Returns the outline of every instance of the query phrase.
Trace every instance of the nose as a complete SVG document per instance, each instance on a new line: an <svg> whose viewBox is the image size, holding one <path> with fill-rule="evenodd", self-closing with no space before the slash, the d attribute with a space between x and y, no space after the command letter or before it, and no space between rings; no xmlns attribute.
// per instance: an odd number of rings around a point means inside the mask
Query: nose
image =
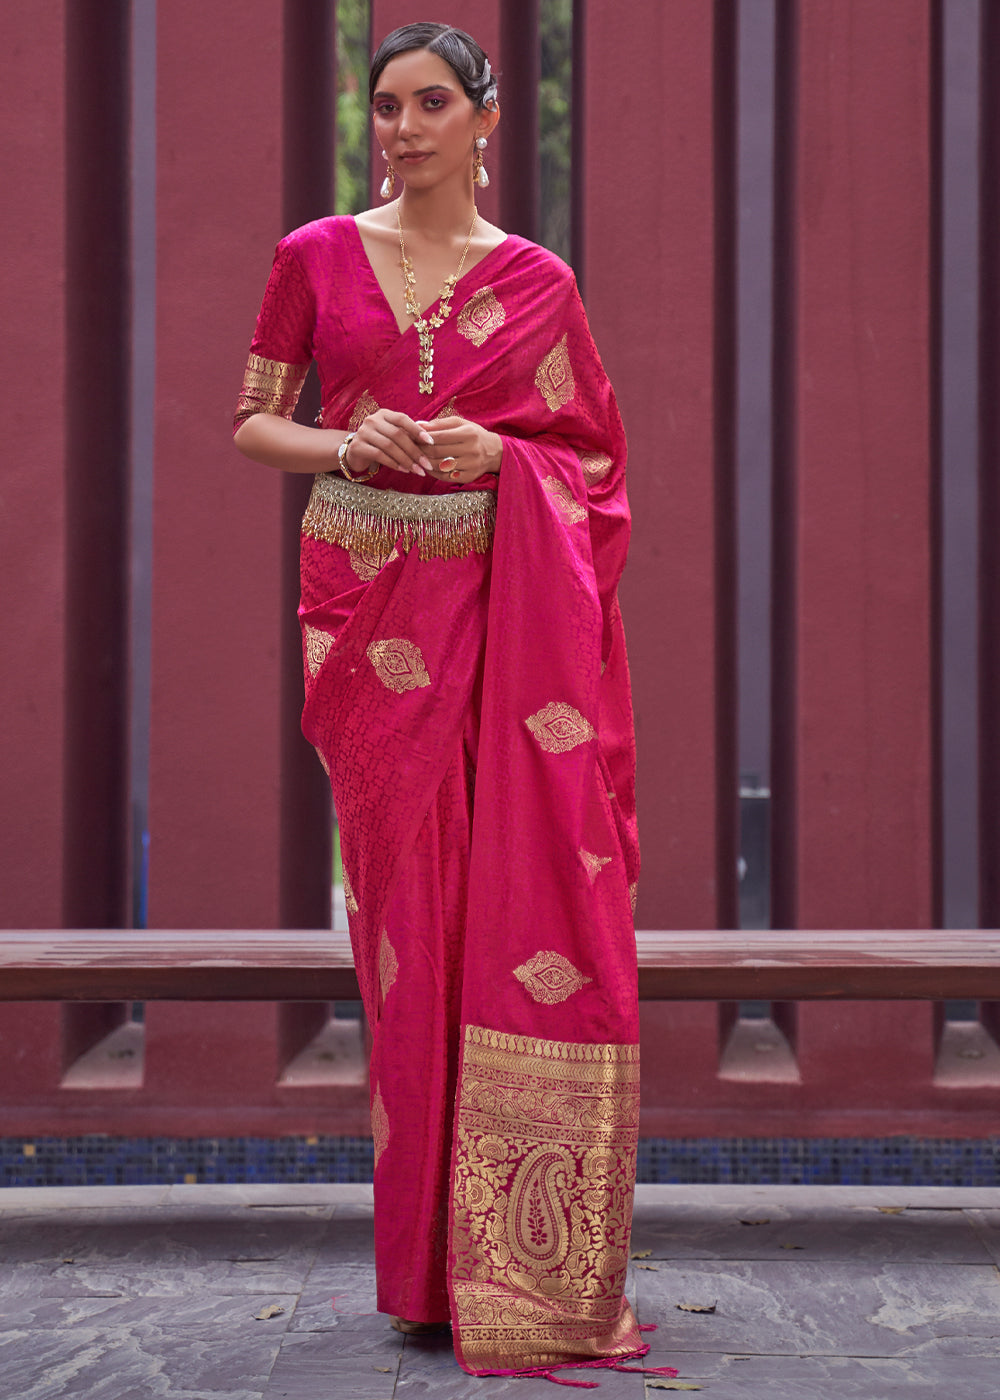
<svg viewBox="0 0 1000 1400"><path fill-rule="evenodd" d="M398 131L400 138L404 140L416 134L419 128L420 109L418 105L406 103L401 107Z"/></svg>

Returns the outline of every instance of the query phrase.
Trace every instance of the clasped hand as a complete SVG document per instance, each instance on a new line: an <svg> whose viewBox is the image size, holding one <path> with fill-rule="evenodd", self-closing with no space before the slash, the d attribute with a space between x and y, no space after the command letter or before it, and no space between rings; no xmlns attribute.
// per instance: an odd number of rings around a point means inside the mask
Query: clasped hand
<svg viewBox="0 0 1000 1400"><path fill-rule="evenodd" d="M358 474L373 465L384 466L397 471L463 484L471 483L486 474L499 472L503 444L500 436L476 423L457 416L444 417L430 421L414 420L404 413L381 408L364 419L348 449L346 464L351 473Z"/></svg>

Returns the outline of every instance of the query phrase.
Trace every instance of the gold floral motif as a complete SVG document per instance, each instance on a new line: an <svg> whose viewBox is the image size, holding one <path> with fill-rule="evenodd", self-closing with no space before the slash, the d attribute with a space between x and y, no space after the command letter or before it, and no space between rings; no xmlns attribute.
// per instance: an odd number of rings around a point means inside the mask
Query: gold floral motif
<svg viewBox="0 0 1000 1400"><path fill-rule="evenodd" d="M377 1086L371 1109L371 1121L374 1144L374 1164L377 1169L380 1157L388 1145L390 1136L389 1120L380 1089Z"/></svg>
<svg viewBox="0 0 1000 1400"><path fill-rule="evenodd" d="M430 685L431 680L424 664L422 653L418 645L404 638L391 638L375 641L368 646L366 653L383 685L398 694Z"/></svg>
<svg viewBox="0 0 1000 1400"><path fill-rule="evenodd" d="M307 667L311 676L315 676L322 666L334 642L333 634L307 624L304 627L305 655Z"/></svg>
<svg viewBox="0 0 1000 1400"><path fill-rule="evenodd" d="M539 364L535 376L535 383L551 412L555 412L571 400L575 393L575 383L567 345L568 335L564 334L560 341L552 348Z"/></svg>
<svg viewBox="0 0 1000 1400"><path fill-rule="evenodd" d="M252 353L249 358L233 424L238 427L250 416L263 412L291 419L310 365L296 365L268 359Z"/></svg>
<svg viewBox="0 0 1000 1400"><path fill-rule="evenodd" d="M366 486L329 474L320 474L315 479L302 524L302 532L305 537L321 539L367 557L390 557L397 543L405 552L416 544L421 559L437 558L450 559L487 551L492 547L496 515L496 496L492 490L480 489L425 496Z"/></svg>
<svg viewBox="0 0 1000 1400"><path fill-rule="evenodd" d="M453 396L440 410L432 421L436 421L448 417L457 415L457 396Z"/></svg>
<svg viewBox="0 0 1000 1400"><path fill-rule="evenodd" d="M543 478L541 484L543 488L550 496L561 519L568 524L579 523L587 519L587 508L577 501L566 484L550 475Z"/></svg>
<svg viewBox="0 0 1000 1400"><path fill-rule="evenodd" d="M594 485L605 478L612 467L612 458L606 454L598 452L581 454L580 460L585 480L588 486Z"/></svg>
<svg viewBox="0 0 1000 1400"><path fill-rule="evenodd" d="M567 958L556 951L540 951L525 963L514 969L514 974L537 1003L554 1004L561 1002L593 980L579 972Z"/></svg>
<svg viewBox="0 0 1000 1400"><path fill-rule="evenodd" d="M353 891L352 885L345 866L342 871L343 877L343 884L346 910L350 914L357 914L359 910L359 905Z"/></svg>
<svg viewBox="0 0 1000 1400"><path fill-rule="evenodd" d="M357 432L367 417L379 410L380 405L369 392L365 391L357 401L349 419L347 432Z"/></svg>
<svg viewBox="0 0 1000 1400"><path fill-rule="evenodd" d="M380 943L379 956L379 974L382 999L384 1002L397 977L399 970L399 964L397 955L388 938L387 930L383 929Z"/></svg>
<svg viewBox="0 0 1000 1400"><path fill-rule="evenodd" d="M580 847L578 851L578 855L586 870L591 884L595 882L603 867L611 861L612 857L601 857Z"/></svg>
<svg viewBox="0 0 1000 1400"><path fill-rule="evenodd" d="M393 548L387 556L377 552L368 553L358 550L349 550L349 562L352 569L359 579L365 582L370 582L376 577L384 565L394 559L399 557L397 549Z"/></svg>
<svg viewBox="0 0 1000 1400"><path fill-rule="evenodd" d="M453 1280L463 1358L471 1367L508 1369L550 1365L574 1356L625 1355L639 1346L634 1319L622 1293L627 1265L638 1116L638 1046L545 1041L472 1026L466 1028L457 1114Z"/></svg>
<svg viewBox="0 0 1000 1400"><path fill-rule="evenodd" d="M628 885L631 908L633 915L635 914L637 901L637 882L633 882Z"/></svg>
<svg viewBox="0 0 1000 1400"><path fill-rule="evenodd" d="M476 346L481 347L489 337L505 323L506 317L505 309L489 285L478 290L465 305L457 320L457 330Z"/></svg>
<svg viewBox="0 0 1000 1400"><path fill-rule="evenodd" d="M525 723L543 750L552 753L564 753L593 738L596 733L588 721L572 706L565 702L553 701L526 719Z"/></svg>

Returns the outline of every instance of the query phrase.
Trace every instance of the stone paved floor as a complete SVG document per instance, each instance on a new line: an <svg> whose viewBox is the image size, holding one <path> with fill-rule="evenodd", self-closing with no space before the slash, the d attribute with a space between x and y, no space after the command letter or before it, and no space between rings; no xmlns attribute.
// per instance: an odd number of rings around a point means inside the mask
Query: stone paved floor
<svg viewBox="0 0 1000 1400"><path fill-rule="evenodd" d="M4 1400L45 1400L69 1396L100 1400L406 1400L426 1396L438 1400L554 1400L560 1392L544 1380L470 1379L455 1365L448 1338L404 1339L375 1310L370 1188L346 1186L12 1188L0 1193L0 1396ZM973 1188L638 1187L630 1287L641 1321L657 1323L650 1363L676 1365L685 1388L699 1388L707 1400L866 1400L939 1396L954 1400L993 1400L1000 1391L1000 1191ZM599 1400L650 1400L663 1392L664 1381L604 1371ZM716 1306L712 1314L681 1310L683 1303ZM254 1317L270 1304L284 1310L268 1319Z"/></svg>

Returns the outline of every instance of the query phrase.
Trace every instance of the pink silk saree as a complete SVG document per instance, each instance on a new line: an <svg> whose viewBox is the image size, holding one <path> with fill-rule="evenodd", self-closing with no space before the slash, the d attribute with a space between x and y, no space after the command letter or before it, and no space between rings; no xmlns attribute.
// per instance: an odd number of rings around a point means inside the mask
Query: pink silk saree
<svg viewBox="0 0 1000 1400"><path fill-rule="evenodd" d="M255 337L240 412L291 412L310 359L318 360L325 426L351 428L380 405L426 420L457 413L504 435L501 473L464 490L383 469L369 486L318 476L303 524L301 606L306 694L302 728L329 773L340 830L351 937L372 1040L371 1075L379 1308L413 1320L452 1320L457 1359L470 1374L545 1373L564 1365L612 1366L647 1351L625 1295L638 1123L638 1014L632 909L639 864L634 801L634 744L627 661L616 591L629 536L623 428L569 269L545 250L512 235L458 282L451 317L435 334L434 396L418 394L416 332L399 332L350 219L324 219L289 236L279 248Z"/></svg>

